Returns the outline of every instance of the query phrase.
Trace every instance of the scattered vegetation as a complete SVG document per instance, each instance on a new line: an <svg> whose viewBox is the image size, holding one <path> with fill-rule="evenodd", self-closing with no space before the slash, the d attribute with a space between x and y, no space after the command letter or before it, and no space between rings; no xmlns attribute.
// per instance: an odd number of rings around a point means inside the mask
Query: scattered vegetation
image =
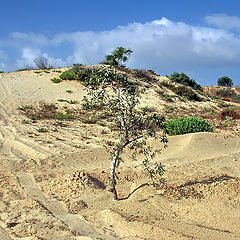
<svg viewBox="0 0 240 240"><path fill-rule="evenodd" d="M175 94L179 95L180 96L185 97L189 100L200 101L202 101L202 97L201 99L196 92L191 88L186 86L179 86L177 87L173 90Z"/></svg>
<svg viewBox="0 0 240 240"><path fill-rule="evenodd" d="M0 70L0 73L4 73L4 71Z"/></svg>
<svg viewBox="0 0 240 240"><path fill-rule="evenodd" d="M198 101L202 101L202 98L198 96L198 94L190 87L184 85L178 86L175 85L168 81L163 81L158 84L161 87L165 87L169 89L173 92L178 95L178 97L180 100L185 101L185 99L190 100ZM169 101L170 101L173 99L167 98L166 99L166 94L164 98Z"/></svg>
<svg viewBox="0 0 240 240"><path fill-rule="evenodd" d="M179 83L192 88L196 90L202 91L201 85L197 84L195 80L189 78L186 74L182 73L173 72L175 73L171 74L171 78L174 82Z"/></svg>
<svg viewBox="0 0 240 240"><path fill-rule="evenodd" d="M240 94L238 94L238 95L234 97L234 102L239 103L240 103Z"/></svg>
<svg viewBox="0 0 240 240"><path fill-rule="evenodd" d="M149 71L136 69L132 69L134 70L131 70L131 72L135 78L136 78L140 81L151 83L151 82L155 81L155 78L151 77L149 73Z"/></svg>
<svg viewBox="0 0 240 240"><path fill-rule="evenodd" d="M164 128L167 134L172 135L178 135L190 133L201 132L213 132L213 126L205 120L201 118L191 117L180 117L182 118L178 118L166 121L165 124Z"/></svg>
<svg viewBox="0 0 240 240"><path fill-rule="evenodd" d="M233 82L232 79L227 76L222 76L222 77L218 79L217 84L218 82L218 86L232 87L233 86Z"/></svg>
<svg viewBox="0 0 240 240"><path fill-rule="evenodd" d="M236 97L237 94L236 93L233 89L229 88L220 88L216 93L217 96L221 98L232 100Z"/></svg>
<svg viewBox="0 0 240 240"><path fill-rule="evenodd" d="M227 117L231 117L233 119L240 119L240 108L238 108L234 106L229 106L231 107L227 107L222 110L219 114L219 119L222 120L226 120Z"/></svg>

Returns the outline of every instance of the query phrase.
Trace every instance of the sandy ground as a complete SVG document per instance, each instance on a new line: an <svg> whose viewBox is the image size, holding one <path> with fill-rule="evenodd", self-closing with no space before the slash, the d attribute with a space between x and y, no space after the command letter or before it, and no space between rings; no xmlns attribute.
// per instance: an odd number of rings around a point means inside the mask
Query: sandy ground
<svg viewBox="0 0 240 240"><path fill-rule="evenodd" d="M51 82L50 78L59 76L58 72L44 73L29 72L23 72L0 74L0 219L0 239L7 240L32 240L41 239L52 240L127 239L131 240L154 239L214 239L240 239L240 138L229 134L205 133L189 134L182 136L170 137L168 146L156 160L163 163L167 170L157 187L153 187L147 175L143 172L139 162L128 161L128 152L125 156L126 162L119 167L119 177L118 190L121 201L113 201L108 189L108 175L110 163L110 155L102 145L104 139L110 138L111 134L106 128L83 124L75 121L69 122L62 126L56 126L54 122L46 120L30 124L22 124L25 117L20 114L18 107L27 104L31 104L42 100L56 103L58 99L81 100L84 93L81 85L73 81L68 81L55 84ZM39 133L37 129L46 126L51 130L45 133ZM71 95L65 90L72 90Z"/></svg>

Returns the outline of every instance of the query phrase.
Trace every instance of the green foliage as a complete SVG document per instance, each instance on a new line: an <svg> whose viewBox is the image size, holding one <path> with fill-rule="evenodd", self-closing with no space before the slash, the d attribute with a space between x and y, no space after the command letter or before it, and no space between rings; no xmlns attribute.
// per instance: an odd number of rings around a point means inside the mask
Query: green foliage
<svg viewBox="0 0 240 240"><path fill-rule="evenodd" d="M113 66L125 67L124 63L128 60L132 51L131 49L127 49L122 47L117 47L110 55L106 55L103 64L105 64Z"/></svg>
<svg viewBox="0 0 240 240"><path fill-rule="evenodd" d="M40 128L36 130L39 132L42 133L48 132L48 129L44 128Z"/></svg>
<svg viewBox="0 0 240 240"><path fill-rule="evenodd" d="M223 77L219 78L217 84L218 82L218 86L232 87L233 86L233 82L232 79L227 76L221 76Z"/></svg>
<svg viewBox="0 0 240 240"><path fill-rule="evenodd" d="M59 78L53 78L50 80L54 83L60 83L62 80Z"/></svg>
<svg viewBox="0 0 240 240"><path fill-rule="evenodd" d="M74 119L74 116L71 114L67 112L66 113L58 112L54 114L54 118L58 120L67 120Z"/></svg>
<svg viewBox="0 0 240 240"><path fill-rule="evenodd" d="M173 92L180 96L185 97L189 100L201 101L202 99L198 96L194 90L186 86L180 86L176 87L173 91L175 91Z"/></svg>
<svg viewBox="0 0 240 240"><path fill-rule="evenodd" d="M189 100L202 101L202 100L198 95L192 88L187 86L187 84L185 84L181 86L176 86L170 82L168 81L163 81L159 83L159 86L162 87L162 86L167 88L169 89L179 96L180 96L180 100L185 101L185 98ZM166 100L171 101L170 99L166 99L165 97ZM183 82L178 82L181 83ZM176 72L175 74L177 74Z"/></svg>
<svg viewBox="0 0 240 240"><path fill-rule="evenodd" d="M173 95L163 94L163 97L166 101L173 102L175 101L173 100L176 96L177 95Z"/></svg>
<svg viewBox="0 0 240 240"><path fill-rule="evenodd" d="M24 111L28 109L33 109L33 106L31 105L21 105L23 106L19 107L19 110Z"/></svg>
<svg viewBox="0 0 240 240"><path fill-rule="evenodd" d="M202 91L201 85L197 84L195 80L189 78L186 74L182 73L173 72L175 73L171 74L171 78L173 81L184 85L187 86L191 87L196 90Z"/></svg>
<svg viewBox="0 0 240 240"><path fill-rule="evenodd" d="M0 70L0 73L4 73L4 71Z"/></svg>
<svg viewBox="0 0 240 240"><path fill-rule="evenodd" d="M150 113L156 111L156 109L154 107L150 106L143 106L145 107L141 107L140 110L146 113Z"/></svg>
<svg viewBox="0 0 240 240"><path fill-rule="evenodd" d="M161 87L165 87L173 91L176 89L176 86L170 82L165 80L158 83L160 84L157 84Z"/></svg>
<svg viewBox="0 0 240 240"><path fill-rule="evenodd" d="M213 132L213 126L205 120L201 118L191 117L181 117L183 118L178 118L166 121L165 124L164 128L167 134L172 135L178 135L190 133L201 132Z"/></svg>
<svg viewBox="0 0 240 240"><path fill-rule="evenodd" d="M77 80L79 78L77 74L71 69L70 69L68 70L67 70L60 75L59 78L63 80Z"/></svg>
<svg viewBox="0 0 240 240"><path fill-rule="evenodd" d="M239 94L233 98L235 99L233 100L237 103L240 103L240 94Z"/></svg>
<svg viewBox="0 0 240 240"><path fill-rule="evenodd" d="M150 159L153 159L158 152L159 154L159 149L154 150L147 142L148 137L158 139L165 144L167 143L166 137L161 130L163 126L164 118L155 113L148 112L149 108L143 110L145 111L138 111L139 100L140 96L139 86L138 82L129 80L126 75L118 72L113 68L100 68L97 73L92 75L85 82L88 94L84 99L84 105L89 111L99 109L103 109L107 112L111 113L112 117L112 121L114 125L116 134L116 142L113 143L112 150L112 160L110 176L110 184L114 199L118 200L116 189L116 169L122 161L121 155L126 147L128 146L132 153L131 158L136 161L138 154L142 154L144 157L143 165L150 175L151 178L157 174L161 175L164 171L162 164L155 164L153 168L150 164Z"/></svg>

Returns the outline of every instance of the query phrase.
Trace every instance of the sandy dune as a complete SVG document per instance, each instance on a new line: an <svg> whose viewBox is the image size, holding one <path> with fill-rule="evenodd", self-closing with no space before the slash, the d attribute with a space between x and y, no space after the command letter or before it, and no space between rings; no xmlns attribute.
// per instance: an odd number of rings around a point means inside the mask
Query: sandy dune
<svg viewBox="0 0 240 240"><path fill-rule="evenodd" d="M157 187L152 186L147 175L143 172L139 162L128 161L128 153L125 153L125 162L119 169L119 183L118 187L119 195L123 200L116 202L112 201L111 195L108 191L108 176L110 155L102 145L102 139L111 138L111 133L104 127L93 125L88 125L75 121L69 122L64 126L56 126L54 122L49 120L40 121L30 124L22 124L25 117L20 114L18 107L43 100L56 103L58 99L81 100L84 93L81 85L73 81L68 81L57 84L51 83L50 78L58 76L58 72L36 74L32 71L0 74L0 219L0 239L24 240L47 239L55 240L122 239L136 240L145 239L209 239L213 240L226 239L240 239L240 138L227 133L199 133L170 137L168 146L156 160L162 162L165 166L167 171ZM51 131L44 133L38 133L36 129L47 125ZM72 90L72 94L66 93L66 90ZM153 141L153 145L159 144Z"/></svg>

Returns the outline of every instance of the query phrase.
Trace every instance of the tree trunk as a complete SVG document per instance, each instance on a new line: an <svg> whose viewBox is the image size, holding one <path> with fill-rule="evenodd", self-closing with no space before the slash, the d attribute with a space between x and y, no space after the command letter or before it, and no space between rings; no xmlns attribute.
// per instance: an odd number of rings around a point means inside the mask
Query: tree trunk
<svg viewBox="0 0 240 240"><path fill-rule="evenodd" d="M112 161L110 175L110 191L112 192L113 196L113 200L118 200L118 198L116 188L116 175L115 173L117 164L119 157L120 151L121 153L121 148L119 148L115 151Z"/></svg>

